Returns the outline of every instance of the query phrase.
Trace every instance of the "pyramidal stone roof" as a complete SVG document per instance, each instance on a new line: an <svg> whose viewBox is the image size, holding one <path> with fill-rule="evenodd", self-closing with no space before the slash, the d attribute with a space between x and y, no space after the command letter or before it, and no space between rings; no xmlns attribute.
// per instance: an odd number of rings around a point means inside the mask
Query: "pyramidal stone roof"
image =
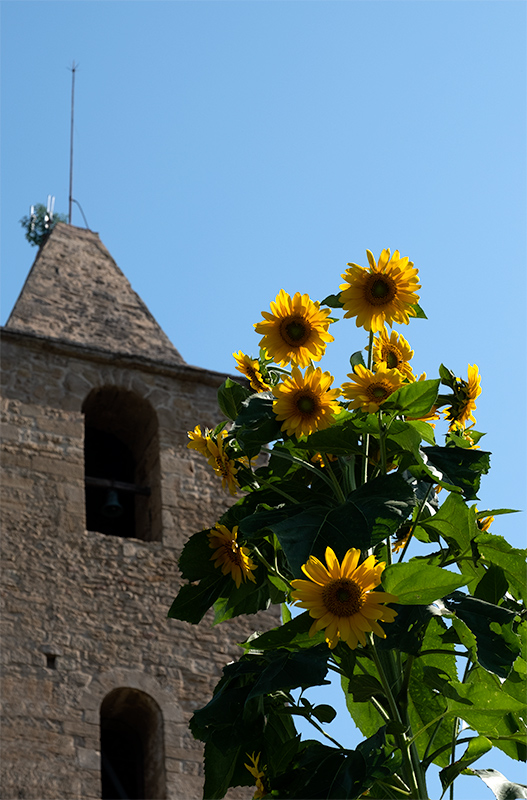
<svg viewBox="0 0 527 800"><path fill-rule="evenodd" d="M141 357L173 364L185 364L184 360L163 331L104 246L95 232L58 222L38 253L27 279L5 327L10 330L38 335L47 338L122 354Z"/></svg>

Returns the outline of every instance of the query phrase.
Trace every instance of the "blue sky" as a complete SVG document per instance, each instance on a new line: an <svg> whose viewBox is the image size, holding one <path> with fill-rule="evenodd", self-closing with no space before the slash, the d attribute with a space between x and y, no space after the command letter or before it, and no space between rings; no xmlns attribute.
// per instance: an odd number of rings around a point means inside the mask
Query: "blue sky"
<svg viewBox="0 0 527 800"><path fill-rule="evenodd" d="M521 2L435 2L296 0L166 2L46 1L3 0L2 5L2 325L10 312L37 251L26 243L18 222L31 205L56 195L56 210L67 213L71 63L77 61L74 183L73 196L141 297L189 364L233 372L232 351L257 352L259 339L252 328L281 288L320 299L337 290L347 262L365 263L365 250L398 249L420 268L421 304L429 317L401 330L415 350L415 369L435 378L441 361L461 376L472 362L480 367L483 391L476 411L477 429L489 432L482 444L493 452L492 471L484 480L478 507L525 508L526 202L526 5ZM340 321L322 365L340 381L346 378L349 355L366 344L366 336L350 321ZM525 515L496 519L493 531L524 547ZM524 771L491 755L480 761L521 780ZM469 796L475 796L474 779L463 778ZM73 224L83 226L82 216L74 205ZM481 783L481 797L492 793Z"/></svg>

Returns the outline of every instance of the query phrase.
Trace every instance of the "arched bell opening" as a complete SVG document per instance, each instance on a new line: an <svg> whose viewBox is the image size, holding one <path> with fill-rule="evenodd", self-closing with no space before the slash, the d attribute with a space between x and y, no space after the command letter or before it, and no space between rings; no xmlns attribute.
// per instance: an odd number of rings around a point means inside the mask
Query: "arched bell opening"
<svg viewBox="0 0 527 800"><path fill-rule="evenodd" d="M113 387L104 387L92 391L82 407L85 418L85 479L86 523L87 529L110 535L151 540L161 540L161 502L159 472L159 456L157 415L149 403L131 391Z"/></svg>
<svg viewBox="0 0 527 800"><path fill-rule="evenodd" d="M131 800L164 800L166 793L165 758L164 751L164 730L162 712L155 700L144 692L126 687L113 690L105 697L101 705L100 714L101 766L102 800L115 800L115 798L127 798Z"/></svg>

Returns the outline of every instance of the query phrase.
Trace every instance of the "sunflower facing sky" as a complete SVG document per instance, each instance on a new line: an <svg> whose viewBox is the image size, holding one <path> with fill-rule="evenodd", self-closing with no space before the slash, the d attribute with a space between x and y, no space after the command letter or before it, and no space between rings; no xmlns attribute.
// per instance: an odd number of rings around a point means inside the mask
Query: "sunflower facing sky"
<svg viewBox="0 0 527 800"><path fill-rule="evenodd" d="M270 387L264 380L261 374L258 360L254 360L240 350L236 353L232 353L237 363L236 369L244 375L249 381L251 388L258 393L270 390Z"/></svg>
<svg viewBox="0 0 527 800"><path fill-rule="evenodd" d="M350 401L349 407L355 409L361 408L369 413L376 413L380 406L391 394L402 386L404 381L403 375L398 369L390 369L382 364L375 373L360 364L355 367L355 372L347 375L352 380L342 384L342 392L345 398Z"/></svg>
<svg viewBox="0 0 527 800"><path fill-rule="evenodd" d="M305 368L311 360L318 361L323 355L327 344L335 339L328 333L330 309L320 309L318 302L312 302L307 294L301 295L298 291L292 298L282 289L277 296L275 301L270 304L271 312L261 312L265 320L254 325L256 333L264 335L259 344L277 364L285 365L291 363Z"/></svg>
<svg viewBox="0 0 527 800"><path fill-rule="evenodd" d="M371 591L381 583L381 575L385 566L384 562L375 563L375 556L369 556L361 565L357 567L361 551L355 548L349 549L340 564L333 550L327 546L325 553L326 567L316 557L310 556L308 562L302 566L302 570L309 580L294 579L291 583L293 589L292 596L297 606L309 610L309 614L314 620L308 635L313 636L317 632L325 628L325 640L332 650L341 639L353 650L359 644L367 645L366 633L371 632L384 639L386 635L378 622L393 622L397 613L392 609L385 607L384 603L397 602L397 597L389 593Z"/></svg>
<svg viewBox="0 0 527 800"><path fill-rule="evenodd" d="M398 369L408 381L414 381L415 377L409 363L412 358L414 353L406 339L395 331L392 331L389 337L385 328L381 328L378 336L374 338L373 347L373 360L377 367L383 365L390 369Z"/></svg>
<svg viewBox="0 0 527 800"><path fill-rule="evenodd" d="M321 367L315 368L309 365L304 376L297 367L293 367L291 375L272 390L275 397L273 409L278 421L282 422L281 430L292 436L300 437L309 435L315 431L326 428L331 424L334 415L340 411L340 407L336 399L341 393L340 388L334 389L329 389L334 377L328 372L322 372Z"/></svg>
<svg viewBox="0 0 527 800"><path fill-rule="evenodd" d="M476 424L476 420L472 413L476 408L476 399L481 393L481 388L480 384L481 378L476 364L472 365L468 364L468 381L456 377L456 381L453 387L454 395L451 406L444 411L445 417L450 423L449 430L454 430L459 428L464 429L466 422L469 420Z"/></svg>
<svg viewBox="0 0 527 800"><path fill-rule="evenodd" d="M234 526L232 531L222 524L218 524L208 533L209 547L213 549L214 553L211 557L216 568L220 568L224 576L230 574L238 589L247 578L255 583L257 581L251 571L257 568L251 559L247 548L239 545L237 538L238 526Z"/></svg>
<svg viewBox="0 0 527 800"><path fill-rule="evenodd" d="M393 322L409 324L409 316L416 316L412 306L418 302L419 298L415 293L420 287L417 276L418 271L408 257L401 258L399 251L395 251L392 257L390 249L384 249L377 263L371 251L366 250L370 268L365 268L353 263L348 264L349 269L341 276L347 282L342 284L340 298L347 318L356 316L356 327L363 327L368 331L379 332L387 324L391 326Z"/></svg>

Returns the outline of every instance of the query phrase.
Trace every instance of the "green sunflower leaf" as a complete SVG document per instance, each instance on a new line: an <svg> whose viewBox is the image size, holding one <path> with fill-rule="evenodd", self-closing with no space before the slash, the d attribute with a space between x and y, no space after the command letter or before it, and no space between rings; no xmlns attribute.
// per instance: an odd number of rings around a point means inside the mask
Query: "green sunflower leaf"
<svg viewBox="0 0 527 800"><path fill-rule="evenodd" d="M407 416L419 418L430 412L437 398L440 381L438 378L433 380L416 381L409 384L405 384L397 390L383 403L382 408L383 412L388 411L392 411L397 414L403 414Z"/></svg>
<svg viewBox="0 0 527 800"><path fill-rule="evenodd" d="M216 569L215 574L207 575L197 584L184 584L172 604L167 616L196 624L200 621L208 610L227 588L228 582L232 582L231 576L223 576L220 571Z"/></svg>
<svg viewBox="0 0 527 800"><path fill-rule="evenodd" d="M515 759L526 760L527 750L525 743L526 728L524 720L527 709L524 694L520 701L504 691L500 679L477 664L470 671L464 683L456 685L457 691L471 704L461 704L448 698L449 714L458 716L480 734L491 739L496 746Z"/></svg>
<svg viewBox="0 0 527 800"><path fill-rule="evenodd" d="M305 689L317 685L329 685L329 681L325 680L327 674L329 651L326 645L322 644L308 650L293 652L286 650L275 650L264 654L266 665L258 677L247 697L247 701L257 697L280 691L288 691L295 688Z"/></svg>
<svg viewBox="0 0 527 800"><path fill-rule="evenodd" d="M475 736L469 743L465 752L462 756L439 773L443 791L445 791L463 771L487 752L493 747L492 743L487 737L481 736Z"/></svg>
<svg viewBox="0 0 527 800"><path fill-rule="evenodd" d="M443 599L447 608L466 624L475 637L477 649L477 658L480 664L487 670L503 678L507 677L516 658L520 652L520 641L518 636L513 632L512 627L516 615L507 609L484 601L476 597L469 596L459 591L454 591L450 596Z"/></svg>
<svg viewBox="0 0 527 800"><path fill-rule="evenodd" d="M376 644L377 650L386 650L397 649L403 652L415 655L419 654L426 629L431 619L439 613L438 609L432 605L402 605L391 603L389 607L398 612L394 622L381 624L386 635L386 639L377 639Z"/></svg>
<svg viewBox="0 0 527 800"><path fill-rule="evenodd" d="M267 391L257 394L253 394L243 401L231 431L235 436L245 454L250 458L257 456L263 445L281 437L280 426L273 411L273 395Z"/></svg>
<svg viewBox="0 0 527 800"><path fill-rule="evenodd" d="M424 311L419 305L420 304L415 303L410 307L414 310L413 318L419 319L427 319L427 317Z"/></svg>
<svg viewBox="0 0 527 800"><path fill-rule="evenodd" d="M507 579L511 593L517 598L527 602L527 593L525 577L526 573L526 562L527 550L513 548L503 537L490 533L479 532L475 539L475 544L480 555L485 561L502 568Z"/></svg>
<svg viewBox="0 0 527 800"><path fill-rule="evenodd" d="M420 605L429 604L449 594L459 587L466 584L466 577L440 567L423 564L422 561L414 559L406 563L395 564L387 567L382 574L382 585L384 590L397 596L399 605Z"/></svg>
<svg viewBox="0 0 527 800"><path fill-rule="evenodd" d="M340 299L340 294L336 295L337 294L329 294L324 300L320 301L320 306L326 306L330 308L334 308L336 309L345 307L344 306Z"/></svg>
<svg viewBox="0 0 527 800"><path fill-rule="evenodd" d="M508 590L509 585L503 569L495 564L490 564L484 575L479 581L476 586L473 593L474 597L487 602L497 605Z"/></svg>
<svg viewBox="0 0 527 800"><path fill-rule="evenodd" d="M212 551L209 545L208 535L211 529L206 529L192 535L185 545L178 561L178 565L182 575L183 579L193 582L198 581L207 575L218 574L211 559Z"/></svg>
<svg viewBox="0 0 527 800"><path fill-rule="evenodd" d="M301 449L317 452L329 453L333 455L348 455L352 453L362 454L363 449L359 442L359 436L362 432L357 424L357 420L350 415L346 414L341 416L339 420L330 427L324 430L314 432L304 442L298 442L297 446ZM376 430L378 431L378 424L375 419Z"/></svg>
<svg viewBox="0 0 527 800"><path fill-rule="evenodd" d="M454 447L439 447L424 447L423 451L427 457L430 464L438 469L442 475L442 481L460 487L467 499L477 499L477 493L480 483L481 475L488 473L490 466L490 453L486 451L465 449Z"/></svg>
<svg viewBox="0 0 527 800"><path fill-rule="evenodd" d="M243 402L254 393L253 392L230 378L227 378L219 388L217 393L218 403L223 414L231 420L235 420L241 410Z"/></svg>
<svg viewBox="0 0 527 800"><path fill-rule="evenodd" d="M281 626L261 634L254 634L241 645L245 650L259 650L266 651L281 648L294 650L311 647L324 641L324 634L322 630L312 637L308 636L313 621L307 610Z"/></svg>
<svg viewBox="0 0 527 800"><path fill-rule="evenodd" d="M355 351L350 357L349 361L352 368L354 371L355 366L360 365L366 367L363 356L362 351Z"/></svg>

